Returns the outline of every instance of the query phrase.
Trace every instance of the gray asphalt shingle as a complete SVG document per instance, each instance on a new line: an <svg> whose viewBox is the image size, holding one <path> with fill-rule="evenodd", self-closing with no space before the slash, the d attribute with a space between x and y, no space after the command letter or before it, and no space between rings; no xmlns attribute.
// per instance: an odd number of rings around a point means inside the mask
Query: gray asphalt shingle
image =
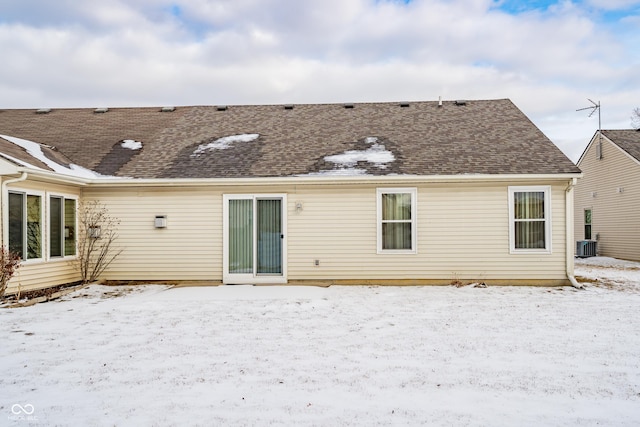
<svg viewBox="0 0 640 427"><path fill-rule="evenodd" d="M640 161L640 130L628 129L621 130L603 130L602 134L613 142L637 160Z"/></svg>
<svg viewBox="0 0 640 427"><path fill-rule="evenodd" d="M373 145L366 138L377 137L377 148L391 152L395 160L382 166L361 157L354 167L374 175L397 174L425 175L488 174L540 174L579 173L578 169L509 99L468 101L463 106L452 102L411 102L407 108L397 103L356 103L350 109L341 104L302 104L286 110L283 105L249 106L229 106L224 112L213 106L178 107L174 112L161 112L159 108L112 108L106 113L94 113L94 109L53 109L49 114L36 114L34 110L0 110L0 133L54 146L74 163L98 172L141 178L273 177L302 175L330 170L341 166L324 159L328 156L365 151ZM232 143L229 148L208 150L193 156L198 147L223 137L252 133L260 134L254 141ZM127 138L144 143L140 152L122 151L118 144Z"/></svg>

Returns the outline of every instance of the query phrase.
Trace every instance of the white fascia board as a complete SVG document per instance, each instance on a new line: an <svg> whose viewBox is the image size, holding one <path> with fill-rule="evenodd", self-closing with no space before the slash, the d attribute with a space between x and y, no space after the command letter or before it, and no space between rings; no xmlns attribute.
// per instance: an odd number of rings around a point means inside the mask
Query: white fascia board
<svg viewBox="0 0 640 427"><path fill-rule="evenodd" d="M566 173L564 174L510 174L506 175L490 174L444 175L400 175L338 177L333 176L319 177L270 177L248 178L207 178L193 179L189 178L181 179L159 179L109 178L88 180L88 185L92 187L118 186L127 187L143 186L148 187L203 186L245 186L249 185L296 184L322 185L331 184L336 185L359 184L401 184L453 182L525 182L560 181L583 177L582 173Z"/></svg>
<svg viewBox="0 0 640 427"><path fill-rule="evenodd" d="M579 167L582 161L586 154L590 149L597 136L599 135L599 131L596 131L595 133L590 140L590 141L584 150L576 164Z"/></svg>
<svg viewBox="0 0 640 427"><path fill-rule="evenodd" d="M640 165L640 160L637 159L622 148L614 141L603 134L601 134L603 140L607 141L622 153L634 162ZM581 156L576 165L579 167L583 159L588 151L595 141L599 134L599 131L596 132L583 152Z"/></svg>
<svg viewBox="0 0 640 427"><path fill-rule="evenodd" d="M18 167L15 173L20 173L24 172L28 173L29 177L38 177L48 181L66 184L83 185L87 185L91 181L90 179L66 175L51 171L48 171L40 169L35 169L23 167Z"/></svg>
<svg viewBox="0 0 640 427"><path fill-rule="evenodd" d="M0 156L0 175L10 175L17 174L19 173L19 169L20 167L9 161Z"/></svg>

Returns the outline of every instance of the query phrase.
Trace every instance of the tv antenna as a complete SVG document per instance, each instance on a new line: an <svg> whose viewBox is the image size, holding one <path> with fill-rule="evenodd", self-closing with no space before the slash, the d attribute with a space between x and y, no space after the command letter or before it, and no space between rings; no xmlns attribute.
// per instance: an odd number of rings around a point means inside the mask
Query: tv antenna
<svg viewBox="0 0 640 427"><path fill-rule="evenodd" d="M598 111L598 126L599 144L597 150L597 155L598 159L602 159L602 143L601 120L601 108L600 101L596 102L588 98L587 99L594 105L579 109L575 111L591 110L588 117L592 117L595 112Z"/></svg>
<svg viewBox="0 0 640 427"><path fill-rule="evenodd" d="M591 117L597 110L598 112L598 116L599 124L598 128L600 132L601 128L601 116L600 112L601 110L600 101L597 102L597 103L592 100L588 98L587 99L594 105L584 108L578 109L575 111L591 110L591 111L588 117Z"/></svg>

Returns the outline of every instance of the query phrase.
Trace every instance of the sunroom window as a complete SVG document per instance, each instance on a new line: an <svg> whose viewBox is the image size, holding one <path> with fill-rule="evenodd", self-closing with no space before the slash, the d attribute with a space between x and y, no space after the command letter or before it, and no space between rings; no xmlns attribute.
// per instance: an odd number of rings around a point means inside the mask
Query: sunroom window
<svg viewBox="0 0 640 427"><path fill-rule="evenodd" d="M71 256L76 254L76 200L59 196L51 196L49 200L49 243L50 257L56 257Z"/></svg>
<svg viewBox="0 0 640 427"><path fill-rule="evenodd" d="M546 186L539 186L535 187L509 187L510 219L511 252L550 252L550 204L549 197L550 189Z"/></svg>
<svg viewBox="0 0 640 427"><path fill-rule="evenodd" d="M378 252L385 252L414 253L416 249L416 203L417 193L415 188L401 188L397 189L377 189L378 217Z"/></svg>
<svg viewBox="0 0 640 427"><path fill-rule="evenodd" d="M42 197L39 195L20 192L9 192L9 203L8 210L9 224L8 237L9 249L19 255L22 260L37 259L42 258Z"/></svg>

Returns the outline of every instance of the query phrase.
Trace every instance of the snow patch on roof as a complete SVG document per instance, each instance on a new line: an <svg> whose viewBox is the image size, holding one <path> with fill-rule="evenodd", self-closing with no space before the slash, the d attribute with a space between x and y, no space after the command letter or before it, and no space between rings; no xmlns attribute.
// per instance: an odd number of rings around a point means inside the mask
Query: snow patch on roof
<svg viewBox="0 0 640 427"><path fill-rule="evenodd" d="M127 140L123 140L121 143L121 147L124 148L132 150L138 150L142 149L142 142L137 141L128 139Z"/></svg>
<svg viewBox="0 0 640 427"><path fill-rule="evenodd" d="M307 176L358 176L369 175L365 169L353 168L348 168L346 169L342 169L324 170L316 172L311 172L307 174L303 174L295 175L300 177Z"/></svg>
<svg viewBox="0 0 640 427"><path fill-rule="evenodd" d="M52 170L57 173L70 176L82 178L95 178L106 177L90 170L74 164L67 166L58 163L48 158L42 151L40 144L32 141L0 134L0 137L24 149L29 155L47 165ZM11 158L12 160L17 162L23 166L26 167L39 170L44 170L41 168L26 162ZM6 158L10 158L10 156L2 155Z"/></svg>
<svg viewBox="0 0 640 427"><path fill-rule="evenodd" d="M392 152L386 149L384 144L378 143L378 138L372 136L364 138L364 142L371 147L364 150L350 150L346 151L341 154L325 156L324 161L334 164L336 168L296 175L301 177L306 176L360 176L371 175L367 169L357 167L359 162L366 162L379 169L387 169L388 163L395 161L395 157Z"/></svg>
<svg viewBox="0 0 640 427"><path fill-rule="evenodd" d="M231 148L235 143L250 142L256 140L259 136L259 134L241 134L237 135L233 135L220 138L212 142L205 144L200 144L190 157L198 157L202 154L207 151L214 150L221 150Z"/></svg>
<svg viewBox="0 0 640 427"><path fill-rule="evenodd" d="M371 147L365 150L350 150L338 155L325 156L324 160L335 164L344 169L352 168L356 166L358 162L367 162L372 164L379 169L387 169L387 163L393 162L396 159L392 152L387 150L383 144L379 144L377 137L367 137L365 140L366 143L371 145Z"/></svg>
<svg viewBox="0 0 640 427"><path fill-rule="evenodd" d="M4 158L21 166L40 170L45 170L41 168L34 165L32 165L24 161L4 153L0 153L0 157Z"/></svg>

